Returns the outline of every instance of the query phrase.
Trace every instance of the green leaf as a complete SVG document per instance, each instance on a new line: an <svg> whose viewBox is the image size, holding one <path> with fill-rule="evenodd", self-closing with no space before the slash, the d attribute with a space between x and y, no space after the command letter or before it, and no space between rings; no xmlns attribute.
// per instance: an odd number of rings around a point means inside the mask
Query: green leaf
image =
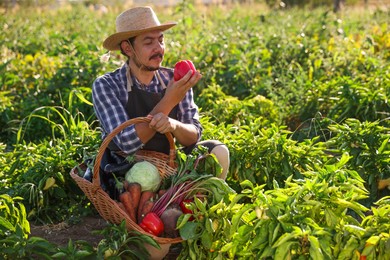
<svg viewBox="0 0 390 260"><path fill-rule="evenodd" d="M375 254L376 246L372 244L368 244L370 245L366 245L363 250L361 254L363 256L369 256L373 257Z"/></svg>
<svg viewBox="0 0 390 260"><path fill-rule="evenodd" d="M252 238L254 230L253 231L253 226L245 225L243 225L238 228L238 232L236 238L240 243L246 243Z"/></svg>
<svg viewBox="0 0 390 260"><path fill-rule="evenodd" d="M213 228L212 219L208 218L206 218L204 222L206 233L210 233L211 235L214 231Z"/></svg>
<svg viewBox="0 0 390 260"><path fill-rule="evenodd" d="M201 236L201 242L204 248L205 247L206 249L210 249L212 244L213 240L212 241L213 237L212 234L208 232L203 232Z"/></svg>
<svg viewBox="0 0 390 260"><path fill-rule="evenodd" d="M74 92L79 99L85 103L91 106L93 106L93 104L88 100L84 97L83 93L77 90L74 90Z"/></svg>
<svg viewBox="0 0 390 260"><path fill-rule="evenodd" d="M319 260L324 259L318 238L314 236L310 235L309 234L308 238L310 242L310 247L309 251L310 255L312 258L313 259Z"/></svg>
<svg viewBox="0 0 390 260"><path fill-rule="evenodd" d="M348 153L343 153L342 156L339 161L336 165L336 167L340 169L342 167L348 162L351 158Z"/></svg>
<svg viewBox="0 0 390 260"><path fill-rule="evenodd" d="M283 244L284 244L290 240L295 238L297 236L293 233L284 233L284 234L280 236L276 242L272 245L272 248L276 248Z"/></svg>
<svg viewBox="0 0 390 260"><path fill-rule="evenodd" d="M346 244L342 247L341 251L338 256L337 259L350 259L353 254L354 251L357 250L357 249L359 245L357 239L354 237L350 237Z"/></svg>
<svg viewBox="0 0 390 260"><path fill-rule="evenodd" d="M249 188L247 189L253 190L254 187L252 182L248 180L243 180L245 181L240 182L240 185L242 189Z"/></svg>
<svg viewBox="0 0 390 260"><path fill-rule="evenodd" d="M269 244L263 251L259 259L265 259L269 257L272 257L274 255L275 251L275 249L273 249Z"/></svg>
<svg viewBox="0 0 390 260"><path fill-rule="evenodd" d="M189 220L192 216L192 214L182 214L179 218L177 222L177 227L175 228L180 229L189 221Z"/></svg>
<svg viewBox="0 0 390 260"><path fill-rule="evenodd" d="M262 244L267 241L268 241L268 234L269 234L268 230L269 226L268 224L269 220L264 220L266 221L259 221L260 226L256 226L254 232L255 232L255 236L252 241L251 246L252 250L254 249L261 244ZM267 243L268 245L268 242Z"/></svg>
<svg viewBox="0 0 390 260"><path fill-rule="evenodd" d="M279 245L278 246L275 251L275 254L274 259L291 259L291 254L290 250L292 245L295 244L297 244L297 242L291 241L290 242L286 242ZM274 246L273 247L274 249Z"/></svg>
<svg viewBox="0 0 390 260"><path fill-rule="evenodd" d="M278 238L280 226L280 222L279 224L278 222L275 228L272 232L272 236L270 237L272 237L271 242L272 245L277 238Z"/></svg>
<svg viewBox="0 0 390 260"><path fill-rule="evenodd" d="M356 235L358 237L362 237L366 232L366 230L365 229L355 225L347 224L348 225L344 225L345 230L351 233L352 234Z"/></svg>
<svg viewBox="0 0 390 260"><path fill-rule="evenodd" d="M239 225L241 225L243 223L241 219L241 216L246 212L253 207L251 204L246 204L239 210L241 211L237 212L233 215L231 228L230 231L230 236L234 236L232 235L237 232Z"/></svg>
<svg viewBox="0 0 390 260"><path fill-rule="evenodd" d="M59 252L54 254L53 253L52 258L57 258L66 259L66 255L67 257L66 253L62 252Z"/></svg>
<svg viewBox="0 0 390 260"><path fill-rule="evenodd" d="M206 207L205 208L206 201L204 202L202 202L199 198L195 197L194 200L196 206L199 210L201 212L207 212Z"/></svg>
<svg viewBox="0 0 390 260"><path fill-rule="evenodd" d="M224 244L220 250L220 252L227 252L234 247L234 243L232 242L228 242L230 243L226 243L225 246Z"/></svg>
<svg viewBox="0 0 390 260"><path fill-rule="evenodd" d="M142 240L142 242L146 243L153 246L154 247L158 249L160 249L161 248L159 243L150 236L146 235L138 234L138 235Z"/></svg>
<svg viewBox="0 0 390 260"><path fill-rule="evenodd" d="M389 143L390 137L388 138L387 138L384 140L383 141L381 145L378 149L378 154L382 154L386 147Z"/></svg>
<svg viewBox="0 0 390 260"><path fill-rule="evenodd" d="M356 202L351 202L341 198L336 198L334 202L344 208L348 208L353 210L358 213L361 213L361 211L367 211L367 208L360 204Z"/></svg>
<svg viewBox="0 0 390 260"><path fill-rule="evenodd" d="M15 228L13 224L8 221L8 220L3 217L0 216L0 231L4 231L2 232L4 235L4 232L9 230L10 231L14 232L15 230Z"/></svg>
<svg viewBox="0 0 390 260"><path fill-rule="evenodd" d="M333 242L331 237L329 238L325 237L324 239L323 236L320 240L320 246L322 250L324 257L326 256L326 259L332 259L333 257L332 248L331 246Z"/></svg>
<svg viewBox="0 0 390 260"><path fill-rule="evenodd" d="M91 252L84 250L80 250L76 252L75 255L76 258L80 258L81 259L86 257L92 254Z"/></svg>
<svg viewBox="0 0 390 260"><path fill-rule="evenodd" d="M192 240L196 239L200 237L204 229L202 224L197 222L186 222L185 225L180 228L179 233L180 231L180 235L184 240L188 240L192 239Z"/></svg>

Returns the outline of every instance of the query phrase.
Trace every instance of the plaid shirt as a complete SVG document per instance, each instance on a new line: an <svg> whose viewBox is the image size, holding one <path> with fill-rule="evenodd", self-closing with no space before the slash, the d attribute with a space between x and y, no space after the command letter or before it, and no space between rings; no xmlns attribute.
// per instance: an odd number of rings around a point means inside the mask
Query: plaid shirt
<svg viewBox="0 0 390 260"><path fill-rule="evenodd" d="M97 78L93 84L92 93L95 114L99 120L102 127L102 138L124 122L130 119L126 111L126 106L128 99L126 72L129 66L126 63L120 68ZM192 124L197 128L198 134L198 141L201 139L202 129L199 119L199 115L198 108L193 99L193 91L190 89L183 100L178 105L177 119L183 123ZM136 132L134 125L124 129L112 139L116 144L124 153L131 154L144 147ZM163 88L156 75L148 86L143 86L142 89L154 93L162 92ZM173 70L171 69L162 67L157 71L166 86L173 77ZM132 77L133 85L132 87L141 88L141 83L134 77Z"/></svg>

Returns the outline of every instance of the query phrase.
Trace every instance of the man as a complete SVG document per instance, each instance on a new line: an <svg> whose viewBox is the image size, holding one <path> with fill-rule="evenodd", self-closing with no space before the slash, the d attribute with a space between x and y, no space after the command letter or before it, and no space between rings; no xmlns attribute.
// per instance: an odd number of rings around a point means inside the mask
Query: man
<svg viewBox="0 0 390 260"><path fill-rule="evenodd" d="M189 71L181 80L173 81L173 69L161 67L165 50L164 31L176 25L175 21L161 24L153 10L149 7L136 7L128 10L120 14L116 20L116 28L117 32L108 37L103 44L105 48L111 51L119 50L127 57L127 61L121 68L97 78L93 85L93 100L95 112L101 124L103 131L103 137L127 120L137 117L147 117L151 119L150 123L140 123L130 126L114 137L109 146L109 151L121 151L127 154L132 154L141 149L151 150L165 153L169 153L169 145L164 133L170 132L178 143L183 146L184 151L189 152L195 145L201 144L209 148L209 152L214 153L223 169L220 177L225 180L229 165L229 152L226 146L217 141L206 141L200 142L202 130L199 120L198 108L194 102L192 88L202 77L198 71Z"/></svg>

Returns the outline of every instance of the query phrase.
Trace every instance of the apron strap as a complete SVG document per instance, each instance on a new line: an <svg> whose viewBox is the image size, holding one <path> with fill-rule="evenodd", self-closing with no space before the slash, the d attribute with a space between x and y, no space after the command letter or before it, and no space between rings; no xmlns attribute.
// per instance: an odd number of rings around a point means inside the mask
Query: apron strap
<svg viewBox="0 0 390 260"><path fill-rule="evenodd" d="M127 92L131 92L132 90L133 83L130 73L130 68L127 64L126 62L126 68L127 66L126 71L127 87Z"/></svg>

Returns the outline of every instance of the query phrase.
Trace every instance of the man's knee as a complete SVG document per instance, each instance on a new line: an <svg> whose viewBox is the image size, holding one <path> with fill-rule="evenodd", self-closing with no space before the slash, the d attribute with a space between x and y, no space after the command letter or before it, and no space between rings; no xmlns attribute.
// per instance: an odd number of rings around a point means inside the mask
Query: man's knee
<svg viewBox="0 0 390 260"><path fill-rule="evenodd" d="M222 168L222 172L220 176L219 175L220 178L225 180L227 176L228 171L230 162L230 155L229 150L227 146L221 143L221 144L216 146L212 149L211 149L210 153L214 154Z"/></svg>

